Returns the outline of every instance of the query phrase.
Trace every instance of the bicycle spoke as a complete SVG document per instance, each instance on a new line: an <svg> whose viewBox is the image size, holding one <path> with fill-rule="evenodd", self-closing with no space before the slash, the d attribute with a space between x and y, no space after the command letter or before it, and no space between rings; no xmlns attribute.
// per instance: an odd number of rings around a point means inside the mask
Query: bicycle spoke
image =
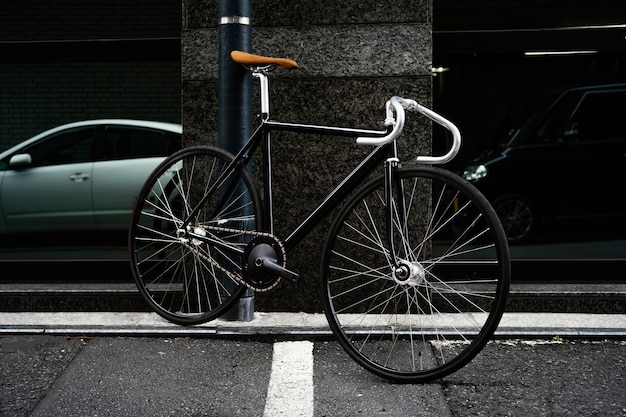
<svg viewBox="0 0 626 417"><path fill-rule="evenodd" d="M129 251L135 280L144 298L156 311L168 320L181 324L197 324L219 316L235 302L245 288L241 282L241 256L247 242L247 233L258 225L259 217L260 199L251 178L245 169L239 168L225 176L222 169L230 164L232 156L224 151L209 147L185 148L164 161L150 177L141 192L134 210L129 238ZM216 178L223 178L224 182L216 183Z"/></svg>
<svg viewBox="0 0 626 417"><path fill-rule="evenodd" d="M333 330L348 353L365 368L386 378L404 382L428 381L453 372L477 354L494 332L503 310L508 286L509 272L508 247L497 218L484 198L465 182L437 168L398 169L398 186L390 208L386 207L382 180L372 181L356 194L336 219L330 232L323 259L323 280L327 316ZM392 215L394 246L401 261L410 266L411 272L409 279L396 278L388 248L385 224L387 209Z"/></svg>

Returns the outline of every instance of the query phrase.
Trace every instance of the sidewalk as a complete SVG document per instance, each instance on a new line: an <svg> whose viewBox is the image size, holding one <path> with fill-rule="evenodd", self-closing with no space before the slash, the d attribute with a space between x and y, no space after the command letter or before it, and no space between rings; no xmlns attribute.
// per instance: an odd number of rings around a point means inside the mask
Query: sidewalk
<svg viewBox="0 0 626 417"><path fill-rule="evenodd" d="M177 337L194 336L201 337L212 336L259 335L282 336L332 336L324 314L276 312L269 313L255 312L253 321L246 322L215 320L201 325L188 327L176 325L151 312L17 312L15 313L0 313L0 334L42 334L65 335L168 336ZM498 338L524 337L537 338L558 336L594 338L598 337L619 338L626 338L626 314L544 313L505 313L496 332Z"/></svg>
<svg viewBox="0 0 626 417"><path fill-rule="evenodd" d="M462 416L622 416L626 413L626 315L592 314L505 314L496 341L491 343L467 366L440 381L421 385L396 385L374 376L357 365L333 340L323 315L298 313L256 313L252 322L218 321L190 328L170 324L153 313L0 313L0 416L114 416L118 417L165 416L253 416L274 417L290 407L267 409L269 392L279 392L278 400L288 404L307 400L290 394L273 377L273 362L277 360L275 343L311 343L311 375L300 378L310 385L312 407L306 417L395 416L457 417Z"/></svg>

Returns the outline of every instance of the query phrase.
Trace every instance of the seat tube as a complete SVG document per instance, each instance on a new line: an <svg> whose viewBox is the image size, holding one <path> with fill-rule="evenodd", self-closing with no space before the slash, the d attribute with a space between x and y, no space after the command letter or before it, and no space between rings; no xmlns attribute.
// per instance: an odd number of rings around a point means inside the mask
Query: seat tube
<svg viewBox="0 0 626 417"><path fill-rule="evenodd" d="M264 211L266 218L267 232L274 234L273 198L272 191L272 168L271 145L271 138L270 129L266 128L262 132L262 147L264 190ZM268 121L270 110L269 87L268 75L261 69L257 69L253 71L252 75L259 80L259 85L261 113L261 118L263 122Z"/></svg>
<svg viewBox="0 0 626 417"><path fill-rule="evenodd" d="M273 198L273 184L271 148L271 134L267 128L263 133L262 153L263 163L264 199L264 212L266 216L266 224L267 232L274 234Z"/></svg>

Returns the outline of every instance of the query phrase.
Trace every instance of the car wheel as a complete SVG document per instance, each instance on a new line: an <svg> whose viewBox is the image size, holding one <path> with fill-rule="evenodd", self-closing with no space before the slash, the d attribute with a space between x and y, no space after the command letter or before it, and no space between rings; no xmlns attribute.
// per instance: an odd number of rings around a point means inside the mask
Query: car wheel
<svg viewBox="0 0 626 417"><path fill-rule="evenodd" d="M515 244L527 242L533 236L536 231L539 221L537 212L532 203L526 198L517 194L510 194L497 198L492 205L501 222L510 244Z"/></svg>

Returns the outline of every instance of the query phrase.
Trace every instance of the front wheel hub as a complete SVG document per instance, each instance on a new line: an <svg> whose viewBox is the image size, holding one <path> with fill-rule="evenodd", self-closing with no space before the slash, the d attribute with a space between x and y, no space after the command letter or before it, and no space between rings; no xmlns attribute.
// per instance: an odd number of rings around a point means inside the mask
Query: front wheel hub
<svg viewBox="0 0 626 417"><path fill-rule="evenodd" d="M393 277L396 282L401 285L416 286L420 285L424 281L425 277L425 270L419 262L415 261L414 262L402 261L398 265L393 272Z"/></svg>

